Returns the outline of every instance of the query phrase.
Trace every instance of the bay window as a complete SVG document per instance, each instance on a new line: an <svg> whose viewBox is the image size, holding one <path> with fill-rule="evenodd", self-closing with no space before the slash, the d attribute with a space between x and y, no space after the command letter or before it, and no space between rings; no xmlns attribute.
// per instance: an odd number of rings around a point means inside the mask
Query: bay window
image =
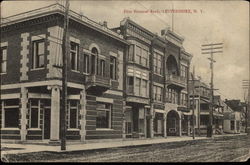
<svg viewBox="0 0 250 165"><path fill-rule="evenodd" d="M154 67L153 65L154 70L154 74L155 73L162 75L163 73L163 68L162 70L163 66L163 56L157 53L156 54L155 52L153 61Z"/></svg>
<svg viewBox="0 0 250 165"><path fill-rule="evenodd" d="M138 46L136 46L136 49L135 62L143 66L148 67L149 54L148 51Z"/></svg>

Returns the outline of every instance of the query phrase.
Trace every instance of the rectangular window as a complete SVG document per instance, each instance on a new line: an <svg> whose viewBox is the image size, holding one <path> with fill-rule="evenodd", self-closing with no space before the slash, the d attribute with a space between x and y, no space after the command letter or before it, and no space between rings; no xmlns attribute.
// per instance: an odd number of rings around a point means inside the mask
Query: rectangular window
<svg viewBox="0 0 250 165"><path fill-rule="evenodd" d="M101 67L100 65L100 75L104 77L105 75L105 62L106 61L102 60L100 62Z"/></svg>
<svg viewBox="0 0 250 165"><path fill-rule="evenodd" d="M29 128L39 128L39 118L40 104L40 100L30 100L30 117Z"/></svg>
<svg viewBox="0 0 250 165"><path fill-rule="evenodd" d="M162 75L163 73L163 69L162 71L163 65L163 56L157 53L155 53L154 56L154 68L153 66L154 70L154 74L155 73Z"/></svg>
<svg viewBox="0 0 250 165"><path fill-rule="evenodd" d="M78 69L79 49L79 44L72 42L70 42L70 56L71 70L73 70L77 71Z"/></svg>
<svg viewBox="0 0 250 165"><path fill-rule="evenodd" d="M133 92L134 86L134 77L128 76L127 81L128 86L127 84L127 90L129 94L133 94L134 90Z"/></svg>
<svg viewBox="0 0 250 165"><path fill-rule="evenodd" d="M162 102L163 100L162 101L163 97L163 88L158 86L153 86L154 98L154 100Z"/></svg>
<svg viewBox="0 0 250 165"><path fill-rule="evenodd" d="M33 48L32 55L32 69L41 68L45 67L44 66L45 58L44 60L45 54L45 44L44 40L36 40L38 41L33 41L32 48Z"/></svg>
<svg viewBox="0 0 250 165"><path fill-rule="evenodd" d="M137 46L136 47L136 51L135 62L146 67L148 67L149 54L147 50L144 49Z"/></svg>
<svg viewBox="0 0 250 165"><path fill-rule="evenodd" d="M116 62L116 58L111 56L110 59L110 78L114 80L116 80L116 75L117 68L116 64L117 66Z"/></svg>
<svg viewBox="0 0 250 165"><path fill-rule="evenodd" d="M83 72L89 74L90 72L90 62L89 55L85 54L84 53L84 57L83 61L84 65L83 68Z"/></svg>
<svg viewBox="0 0 250 165"><path fill-rule="evenodd" d="M102 103L98 102L97 105L97 109L96 124L96 128L111 128L111 122L112 118L111 117L112 115L111 104L107 103Z"/></svg>
<svg viewBox="0 0 250 165"><path fill-rule="evenodd" d="M135 86L135 95L140 96L141 94L141 79L136 77Z"/></svg>
<svg viewBox="0 0 250 165"><path fill-rule="evenodd" d="M74 100L70 100L69 103L68 118L68 128L78 128L78 105L79 105L78 101Z"/></svg>
<svg viewBox="0 0 250 165"><path fill-rule="evenodd" d="M17 99L8 99L10 100L5 100L3 104L4 122L4 126L2 127L7 128L18 128L19 124L19 100Z"/></svg>
<svg viewBox="0 0 250 165"><path fill-rule="evenodd" d="M146 97L147 97L147 80L143 80L142 78L141 84L142 83L141 87L142 85L141 96Z"/></svg>
<svg viewBox="0 0 250 165"><path fill-rule="evenodd" d="M2 47L1 50L1 55L0 53L1 58L0 56L1 62L1 68L0 69L1 69L0 72L1 73L6 73L7 71L7 47Z"/></svg>

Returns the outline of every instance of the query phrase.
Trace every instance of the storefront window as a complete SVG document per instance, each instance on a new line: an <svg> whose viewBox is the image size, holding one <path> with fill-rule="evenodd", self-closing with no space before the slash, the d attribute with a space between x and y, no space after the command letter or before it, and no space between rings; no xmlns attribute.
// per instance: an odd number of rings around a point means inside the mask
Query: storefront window
<svg viewBox="0 0 250 165"><path fill-rule="evenodd" d="M97 106L97 111L96 124L96 128L111 128L111 104L107 103L98 103Z"/></svg>

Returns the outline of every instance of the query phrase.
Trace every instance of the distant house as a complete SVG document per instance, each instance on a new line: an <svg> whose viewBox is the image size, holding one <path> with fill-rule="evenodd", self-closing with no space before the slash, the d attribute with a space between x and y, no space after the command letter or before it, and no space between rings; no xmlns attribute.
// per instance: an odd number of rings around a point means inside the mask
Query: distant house
<svg viewBox="0 0 250 165"><path fill-rule="evenodd" d="M241 127L241 113L240 111L236 111L232 109L229 105L234 105L233 107L238 110L239 110L239 107L235 106L237 102L239 103L240 102L234 100L233 103L227 100L226 100L224 104L224 114L223 129L224 133L240 133Z"/></svg>

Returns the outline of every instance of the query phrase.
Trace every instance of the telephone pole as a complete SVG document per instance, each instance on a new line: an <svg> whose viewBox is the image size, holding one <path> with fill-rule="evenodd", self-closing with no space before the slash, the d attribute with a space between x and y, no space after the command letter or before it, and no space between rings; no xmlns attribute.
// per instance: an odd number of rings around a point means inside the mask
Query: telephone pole
<svg viewBox="0 0 250 165"><path fill-rule="evenodd" d="M244 92L245 109L245 131L247 134L248 130L248 123L249 113L248 115L250 100L250 81L248 80L242 80L242 84ZM245 90L247 90L247 95L245 95Z"/></svg>
<svg viewBox="0 0 250 165"><path fill-rule="evenodd" d="M61 146L61 150L66 150L66 115L65 115L67 108L67 59L69 51L68 50L68 43L69 45L68 38L68 33L69 15L68 17L69 11L69 2L70 1L66 0L64 18L64 23L63 40L62 49L62 53L63 59L62 57L63 62L62 73L62 104L60 116L60 122Z"/></svg>
<svg viewBox="0 0 250 165"><path fill-rule="evenodd" d="M192 128L193 126L192 130L193 128L192 135L193 139L195 139L195 113L194 115L195 107L195 91L194 93L195 89L195 67L193 67L192 83L193 84L192 93L193 97L191 98L193 99L192 104L193 102L192 109Z"/></svg>
<svg viewBox="0 0 250 165"><path fill-rule="evenodd" d="M223 43L213 43L209 44L206 44L202 45L202 54L210 54L210 58L207 59L210 61L211 77L210 89L211 91L210 107L209 120L209 124L207 128L207 137L213 137L213 118L214 100L214 88L213 79L214 75L213 66L216 61L214 60L213 55L213 54L217 53L221 53L223 52L222 50L223 46L222 48Z"/></svg>

